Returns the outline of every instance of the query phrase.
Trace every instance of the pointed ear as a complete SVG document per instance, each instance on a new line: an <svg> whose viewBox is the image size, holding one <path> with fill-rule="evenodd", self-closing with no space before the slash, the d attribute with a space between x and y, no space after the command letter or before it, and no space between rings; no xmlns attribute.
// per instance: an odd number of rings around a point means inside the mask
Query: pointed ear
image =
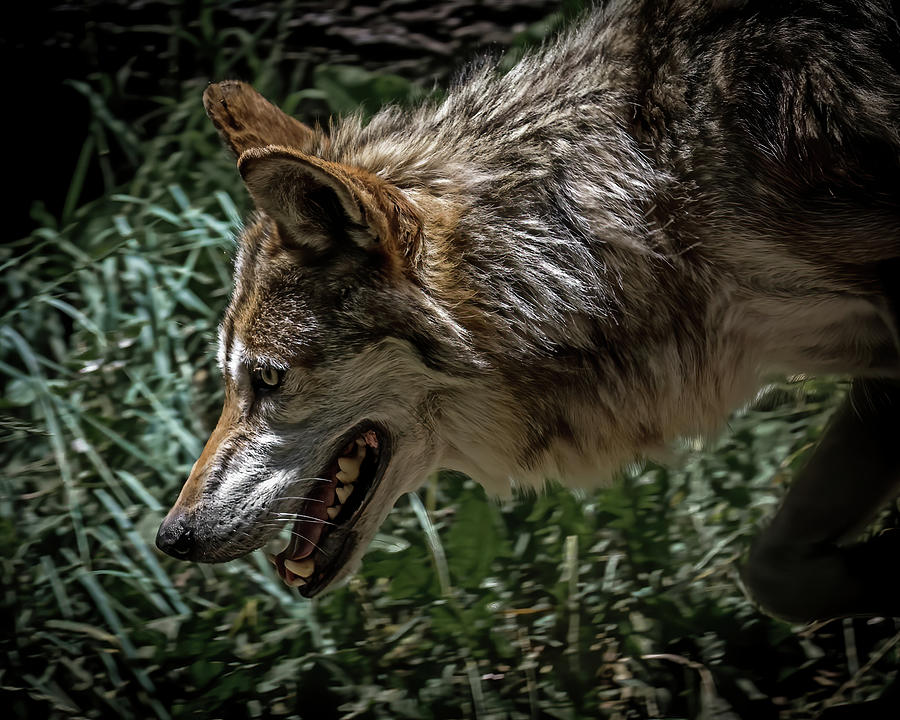
<svg viewBox="0 0 900 720"><path fill-rule="evenodd" d="M293 147L305 152L314 152L321 147L327 147L327 137L320 131L314 130L288 115L270 103L248 84L238 81L224 81L209 85L203 95L204 108L225 143L236 156L251 148L278 145Z"/></svg>
<svg viewBox="0 0 900 720"><path fill-rule="evenodd" d="M367 171L304 154L287 147L270 146L244 151L238 160L238 168L258 208L275 220L293 241L321 251L331 249L339 239L332 234L336 226L343 227L350 238L364 249L382 254L403 272L415 271L422 259L423 247L422 222L414 206L399 189Z"/></svg>

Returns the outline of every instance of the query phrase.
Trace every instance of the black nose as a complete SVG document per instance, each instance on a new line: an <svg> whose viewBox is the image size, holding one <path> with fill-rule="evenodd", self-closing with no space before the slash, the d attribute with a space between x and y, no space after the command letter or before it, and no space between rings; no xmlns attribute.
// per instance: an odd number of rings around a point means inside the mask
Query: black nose
<svg viewBox="0 0 900 720"><path fill-rule="evenodd" d="M182 514L170 515L163 520L157 533L156 544L158 548L169 555L178 559L189 560L194 552L196 545L194 529L189 525L186 517Z"/></svg>

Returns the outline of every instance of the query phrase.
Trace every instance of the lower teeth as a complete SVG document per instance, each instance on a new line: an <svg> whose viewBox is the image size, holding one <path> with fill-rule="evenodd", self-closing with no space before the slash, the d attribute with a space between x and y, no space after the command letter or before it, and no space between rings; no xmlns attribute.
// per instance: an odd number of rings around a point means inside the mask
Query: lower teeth
<svg viewBox="0 0 900 720"><path fill-rule="evenodd" d="M285 567L296 575L305 578L311 576L315 569L315 563L311 558L306 558L301 560L296 560L286 559L284 562Z"/></svg>

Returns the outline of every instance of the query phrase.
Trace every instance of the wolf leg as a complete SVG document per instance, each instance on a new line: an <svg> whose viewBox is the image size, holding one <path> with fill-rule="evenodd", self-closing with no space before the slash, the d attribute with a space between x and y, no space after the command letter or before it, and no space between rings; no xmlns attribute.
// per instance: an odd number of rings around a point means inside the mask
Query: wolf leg
<svg viewBox="0 0 900 720"><path fill-rule="evenodd" d="M887 532L867 542L843 547L838 543L860 531L884 503L900 491L900 382L883 380L855 380L842 406L837 410L807 465L798 473L783 504L770 526L756 539L743 572L744 582L766 611L790 620L803 621L850 615L900 615L900 532Z"/></svg>

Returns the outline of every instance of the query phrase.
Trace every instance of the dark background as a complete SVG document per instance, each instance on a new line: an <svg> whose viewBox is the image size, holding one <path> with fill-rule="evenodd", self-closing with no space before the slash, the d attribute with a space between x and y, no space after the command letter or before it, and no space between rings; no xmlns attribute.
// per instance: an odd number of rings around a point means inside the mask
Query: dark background
<svg viewBox="0 0 900 720"><path fill-rule="evenodd" d="M259 55L277 43L292 49L272 59L274 75L298 88L310 86L312 69L321 63L358 65L369 70L397 74L427 87L444 83L475 52L506 48L516 35L560 7L559 3L542 0L484 2L457 0L437 3L414 0L384 0L380 2L271 2L219 3L217 8L201 2L87 0L69 3L19 2L2 36L2 65L5 69L6 124L4 153L7 170L7 198L13 216L8 238L22 237L36 225L30 214L33 202L42 204L51 216L60 218L91 120L90 100L66 80L103 81L110 113L132 126L140 140L156 132L165 118L156 97L181 98L187 80L217 81L223 41L217 29L236 27L256 36ZM111 142L101 161L94 157L88 164L79 202L91 201L133 175L136 161ZM228 69L229 78L253 78L255 71L240 54L240 39L232 42L238 56ZM328 116L327 106L314 101L299 110L304 117Z"/></svg>

